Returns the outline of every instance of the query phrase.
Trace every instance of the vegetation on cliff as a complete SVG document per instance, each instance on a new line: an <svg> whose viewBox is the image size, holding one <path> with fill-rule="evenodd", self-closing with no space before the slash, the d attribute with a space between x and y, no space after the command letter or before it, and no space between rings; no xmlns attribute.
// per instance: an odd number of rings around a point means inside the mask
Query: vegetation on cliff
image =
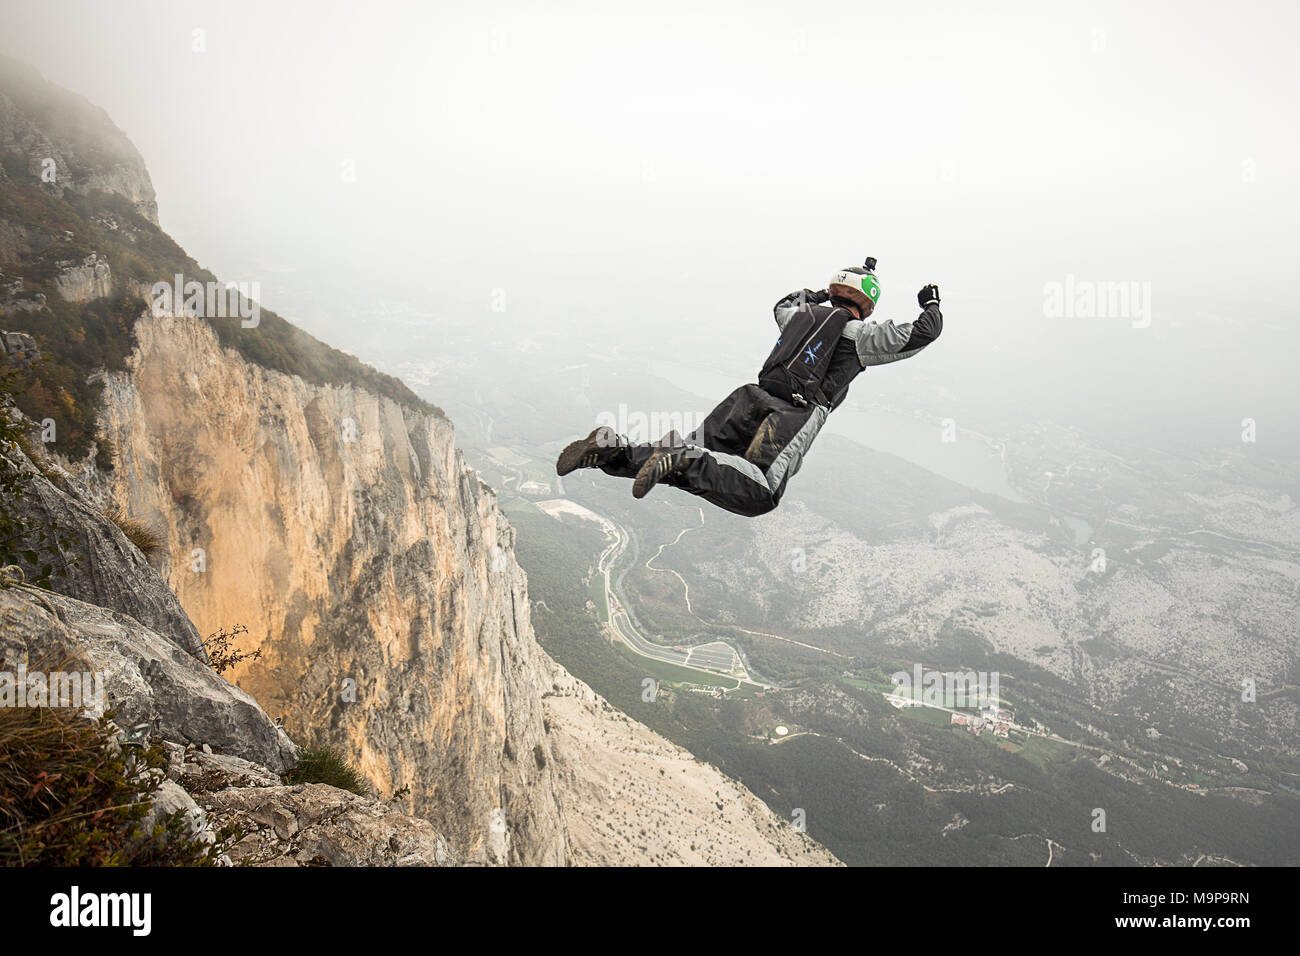
<svg viewBox="0 0 1300 956"><path fill-rule="evenodd" d="M30 444L26 423L13 410L13 381L17 372L0 368L0 567L22 565L34 584L49 584L53 578L65 576L65 571L48 558L61 547L67 548L71 542L66 532L36 519L19 506L34 473L20 466L21 456L19 450Z"/></svg>
<svg viewBox="0 0 1300 956"><path fill-rule="evenodd" d="M153 810L153 801L163 783L167 757L157 746L124 746L108 715L92 722L68 707L0 707L0 866L215 865L235 835L233 830L220 833L214 843L196 839L182 809L165 814Z"/></svg>
<svg viewBox="0 0 1300 956"><path fill-rule="evenodd" d="M8 153L0 155L5 174L0 183L0 222L27 241L21 246L0 246L0 285L10 285L21 277L22 287L0 303L0 328L32 334L44 359L20 373L18 404L25 414L38 421L53 419L60 449L73 458L86 454L95 438L95 424L102 386L96 371L121 371L134 346L134 322L148 306L139 290L181 274L186 281L217 282L217 277L197 264L167 234L141 215L126 198L105 192L57 195L25 172L27 158ZM223 345L257 364L319 384L354 385L421 411L440 413L397 379L374 370L352 356L324 344L263 307L257 327L243 328L238 317L209 319ZM107 260L112 272L115 295L82 303L64 300L56 288L56 279L69 262L80 263L93 252Z"/></svg>
<svg viewBox="0 0 1300 956"><path fill-rule="evenodd" d="M298 751L298 765L285 775L286 782L293 784L318 783L335 787L363 796L369 795L372 790L364 777L337 749L329 747L308 747Z"/></svg>

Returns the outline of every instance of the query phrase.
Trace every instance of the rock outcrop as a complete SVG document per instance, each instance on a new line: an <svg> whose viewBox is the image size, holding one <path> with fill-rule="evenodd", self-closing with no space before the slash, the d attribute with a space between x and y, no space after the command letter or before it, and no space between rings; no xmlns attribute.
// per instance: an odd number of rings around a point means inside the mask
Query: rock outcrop
<svg viewBox="0 0 1300 956"><path fill-rule="evenodd" d="M33 363L39 359L39 350L32 336L25 333L0 331L0 363L20 369L30 368Z"/></svg>
<svg viewBox="0 0 1300 956"><path fill-rule="evenodd" d="M19 450L14 450L8 456L30 474L20 507L31 525L47 528L63 545L43 553L41 561L52 565L56 590L86 602L126 615L164 637L193 656L205 659L200 635L175 594L139 550L128 541L122 530L97 507L88 489L57 465L46 461L40 473Z"/></svg>
<svg viewBox="0 0 1300 956"><path fill-rule="evenodd" d="M181 812L192 837L209 845L222 838L220 862L230 865L289 867L306 866L454 866L462 862L454 848L425 820L405 814L388 803L320 783L284 784L278 774L248 761L163 742L170 758L166 776L153 796L145 828L172 813ZM221 837L228 826L236 832L231 838Z"/></svg>
<svg viewBox="0 0 1300 956"><path fill-rule="evenodd" d="M293 745L250 695L228 682L174 642L125 615L39 589L21 586L0 588L0 670L13 675L20 671L94 673L103 681L104 707L114 712L116 723L125 728L148 727L148 732L170 741L203 745L280 771L295 764Z"/></svg>
<svg viewBox="0 0 1300 956"><path fill-rule="evenodd" d="M113 292L113 279L110 265L104 257L96 253L92 253L79 262L60 262L60 272L54 278L55 289L64 300L80 303L85 303L96 299L110 296Z"/></svg>
<svg viewBox="0 0 1300 956"><path fill-rule="evenodd" d="M237 865L276 866L429 866L457 865L461 862L429 821L403 813L390 804L320 784L231 789L194 796L212 828L234 823L248 834L229 850L230 860Z"/></svg>
<svg viewBox="0 0 1300 956"><path fill-rule="evenodd" d="M60 195L66 190L81 194L103 191L125 197L141 215L158 224L156 196L142 157L122 131L113 124L106 112L83 98L44 79L37 70L11 58L0 55L0 152L11 160L0 164L0 183L10 178L6 169L21 165L29 179ZM4 245L5 235L0 235L0 250Z"/></svg>
<svg viewBox="0 0 1300 956"><path fill-rule="evenodd" d="M391 804L318 783L287 785L270 769L238 758L167 744L170 755L166 793L155 799L155 808L168 812L182 808L195 823L191 829L210 842L223 827L234 825L242 835L226 852L226 860L235 865L269 866L436 866L460 864L459 853L427 821L401 812Z"/></svg>

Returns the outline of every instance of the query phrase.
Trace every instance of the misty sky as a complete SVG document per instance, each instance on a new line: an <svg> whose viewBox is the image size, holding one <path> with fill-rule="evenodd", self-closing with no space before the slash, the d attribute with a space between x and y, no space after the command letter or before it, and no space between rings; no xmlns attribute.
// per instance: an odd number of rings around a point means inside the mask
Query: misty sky
<svg viewBox="0 0 1300 956"><path fill-rule="evenodd" d="M678 348L742 337L789 288L823 285L833 268L879 256L885 293L878 317L912 318L919 285L939 281L950 323L927 368L962 379L987 370L1019 375L1038 352L1058 360L1076 346L1091 364L1133 349L1150 368L1207 368L1281 387L1297 351L1292 293L1300 202L1299 78L1293 49L1300 11L1294 3L1043 4L754 3L698 4L576 4L5 1L0 10L0 47L103 107L142 151L157 189L162 226L222 278L275 284L297 274L349 302L387 298L502 327L544 329ZM1150 283L1153 325L1045 317L1044 285L1066 279ZM510 296L506 318L489 311L493 288ZM766 324L746 356L767 353ZM312 315L287 315L320 335Z"/></svg>

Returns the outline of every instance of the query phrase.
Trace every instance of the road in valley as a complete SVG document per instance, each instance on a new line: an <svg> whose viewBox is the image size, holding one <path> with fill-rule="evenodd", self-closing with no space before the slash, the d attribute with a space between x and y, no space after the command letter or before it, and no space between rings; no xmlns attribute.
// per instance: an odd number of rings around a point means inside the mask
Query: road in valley
<svg viewBox="0 0 1300 956"><path fill-rule="evenodd" d="M751 679L737 651L723 641L710 642L686 648L667 647L650 640L640 633L615 591L612 576L613 569L626 550L629 539L626 530L611 520L597 515L609 542L598 559L597 570L602 577L607 622L614 637L641 657L697 671L703 676L732 678L753 686L766 689L770 686Z"/></svg>

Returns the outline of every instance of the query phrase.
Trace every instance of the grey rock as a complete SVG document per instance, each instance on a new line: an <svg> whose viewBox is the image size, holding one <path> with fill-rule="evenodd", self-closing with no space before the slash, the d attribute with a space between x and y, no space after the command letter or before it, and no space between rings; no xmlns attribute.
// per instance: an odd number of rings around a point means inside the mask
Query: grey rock
<svg viewBox="0 0 1300 956"><path fill-rule="evenodd" d="M228 854L234 863L264 866L417 866L458 865L459 857L429 821L407 815L388 804L319 783L268 788L235 789L195 795L198 803L206 812L211 826L220 827L232 822L249 832Z"/></svg>
<svg viewBox="0 0 1300 956"><path fill-rule="evenodd" d="M169 745L171 764L169 775L189 791L216 791L232 788L248 788L280 786L282 782L278 774L265 767L229 754L209 754L199 750L191 750L175 745Z"/></svg>
<svg viewBox="0 0 1300 956"><path fill-rule="evenodd" d="M33 337L25 333L0 331L0 358L4 363L26 369L40 358L40 352Z"/></svg>
<svg viewBox="0 0 1300 956"><path fill-rule="evenodd" d="M293 744L250 696L172 642L128 616L60 595L23 586L0 589L0 666L13 672L20 663L30 670L90 670L102 679L106 706L115 712L117 724L128 729L144 723L167 740L182 742L205 741L226 752L280 772L295 763Z"/></svg>
<svg viewBox="0 0 1300 956"><path fill-rule="evenodd" d="M54 278L55 291L66 301L84 303L97 299L111 296L113 292L113 280L110 266L106 258L95 253L92 253L81 262L59 262L61 270Z"/></svg>
<svg viewBox="0 0 1300 956"><path fill-rule="evenodd" d="M168 816L178 811L182 812L188 831L201 842L210 844L215 842L215 837L209 825L206 813L183 788L169 780L163 780L155 793L149 810L142 821L142 832L147 832Z"/></svg>
<svg viewBox="0 0 1300 956"><path fill-rule="evenodd" d="M50 587L64 594L128 615L148 628L159 633L190 654L206 659L200 635L171 589L143 555L114 524L93 505L89 494L79 483L62 471L59 487L37 471L21 452L15 449L4 453L32 475L18 508L31 524L47 528L68 539L69 546L41 556L52 564L56 572ZM29 578L35 569L26 567Z"/></svg>
<svg viewBox="0 0 1300 956"><path fill-rule="evenodd" d="M0 150L10 162L0 165L0 180L26 178L62 197L65 190L85 195L100 191L121 195L131 202L138 213L158 225L156 195L142 157L122 131L115 126L105 111L78 95L45 80L37 70L8 56L0 56ZM52 183L42 177L50 160L56 174ZM17 167L23 171L11 174L6 170Z"/></svg>

